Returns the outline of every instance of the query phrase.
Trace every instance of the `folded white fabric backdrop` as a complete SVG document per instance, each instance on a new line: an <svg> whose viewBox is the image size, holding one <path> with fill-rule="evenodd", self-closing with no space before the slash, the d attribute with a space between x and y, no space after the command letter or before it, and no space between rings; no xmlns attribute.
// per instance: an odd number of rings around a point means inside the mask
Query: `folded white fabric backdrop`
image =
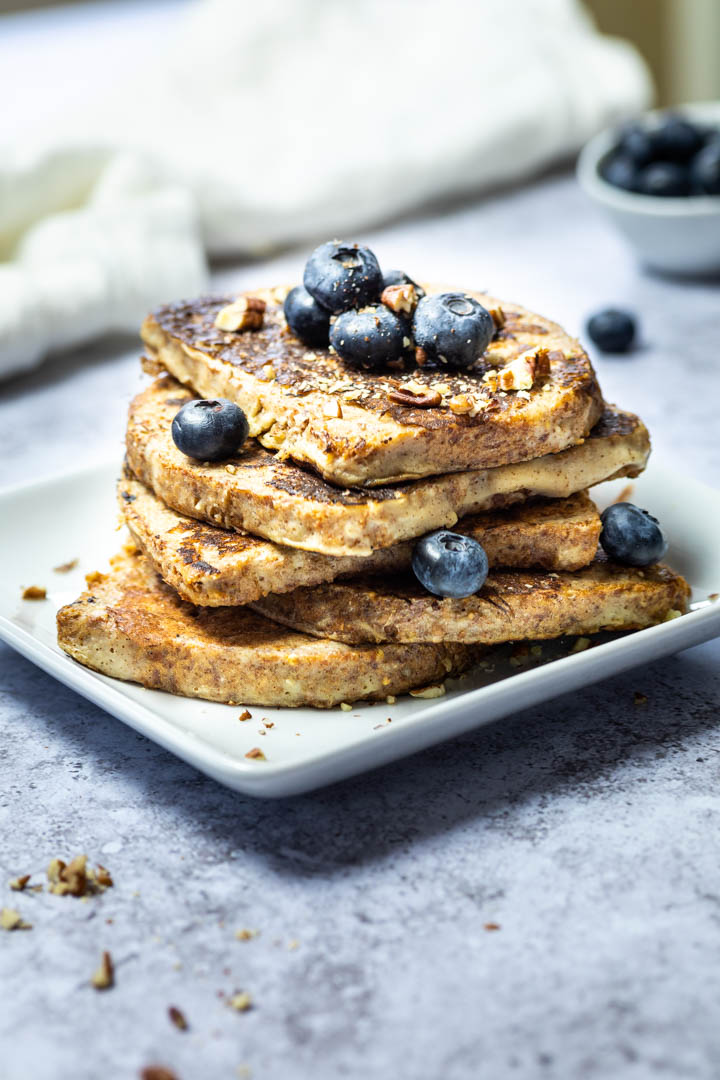
<svg viewBox="0 0 720 1080"><path fill-rule="evenodd" d="M201 0L180 6L174 40L154 40L152 64L125 84L76 104L49 126L13 138L0 154L0 262L0 377L35 365L50 352L78 345L108 331L135 330L146 311L157 303L201 290L206 284L206 255L256 254L309 238L358 234L362 228L437 198L470 193L526 176L574 150L596 130L645 105L652 91L644 64L626 43L600 36L576 0L267 0L258 6L235 0Z"/></svg>

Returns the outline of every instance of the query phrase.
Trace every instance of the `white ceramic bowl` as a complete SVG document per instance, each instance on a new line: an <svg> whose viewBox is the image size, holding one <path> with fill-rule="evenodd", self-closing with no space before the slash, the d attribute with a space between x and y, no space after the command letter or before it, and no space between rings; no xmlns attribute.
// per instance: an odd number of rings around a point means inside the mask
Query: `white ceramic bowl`
<svg viewBox="0 0 720 1080"><path fill-rule="evenodd" d="M720 272L720 196L696 196L669 198L649 196L626 191L611 185L600 175L599 166L617 142L617 127L599 134L589 141L581 151L577 166L578 179L585 192L604 209L635 249L641 261L648 266L662 271L683 274L712 274ZM720 101L683 106L672 110L704 124L716 125L720 130ZM639 126L650 127L663 110L656 110L642 115L637 121Z"/></svg>

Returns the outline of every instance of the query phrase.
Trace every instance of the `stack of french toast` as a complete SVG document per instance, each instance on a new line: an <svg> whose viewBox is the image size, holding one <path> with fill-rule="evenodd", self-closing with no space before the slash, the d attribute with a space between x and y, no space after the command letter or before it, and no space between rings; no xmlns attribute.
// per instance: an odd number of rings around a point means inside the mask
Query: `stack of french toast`
<svg viewBox="0 0 720 1080"><path fill-rule="evenodd" d="M667 547L660 526L647 511L622 501L600 515L587 490L607 480L639 475L651 450L647 430L638 417L604 402L591 364L582 346L554 323L517 305L480 293L420 286L403 271L382 272L371 250L333 241L311 253L301 285L165 305L143 324L144 368L154 379L129 407L126 459L118 486L119 506L132 538L105 573L89 575L87 592L58 613L58 641L69 655L97 671L182 695L238 704L329 706L389 698L411 691L432 698L494 645L644 628L686 610L688 584L660 561Z"/></svg>

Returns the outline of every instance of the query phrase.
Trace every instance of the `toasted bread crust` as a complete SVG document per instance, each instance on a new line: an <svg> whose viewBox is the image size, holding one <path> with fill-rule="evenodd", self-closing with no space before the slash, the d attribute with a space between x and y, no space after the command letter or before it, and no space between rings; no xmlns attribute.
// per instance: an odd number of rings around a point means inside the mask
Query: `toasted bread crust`
<svg viewBox="0 0 720 1080"><path fill-rule="evenodd" d="M246 534L241 534L196 521L169 508L126 470L118 485L119 504L126 523L136 542L143 548L157 572L187 600L201 606L244 605L271 593L281 593L363 572L384 573L408 569L414 544L407 542L374 552L367 558L351 557L335 558L289 548ZM538 501L463 519L454 528L477 539L484 546L491 566L539 567L551 570L575 570L590 563L596 551L601 525L596 508L585 492L562 500Z"/></svg>
<svg viewBox="0 0 720 1080"><path fill-rule="evenodd" d="M350 487L375 486L450 472L493 467L531 459L568 448L584 438L602 414L602 399L591 363L581 346L556 324L513 303L508 305L483 293L469 293L490 308L502 308L505 324L471 371L459 373L419 368L382 374L352 371L326 349L308 349L290 333L282 312L282 299L288 289L258 290L267 305L263 329L245 333L228 333L215 328L215 317L230 297L207 298L162 307L146 318L141 331L151 359L203 397L227 397L241 406L249 417L251 435L298 463L310 465L329 482ZM482 380L489 371L500 369L529 348L540 346L550 354L550 373L527 393L494 391ZM443 389L441 407L420 408L400 404L387 395L410 382ZM459 395L470 396L479 408L459 416L448 403Z"/></svg>
<svg viewBox="0 0 720 1080"><path fill-rule="evenodd" d="M251 439L231 461L217 464L194 462L176 448L169 433L173 416L192 394L167 375L138 395L130 406L127 434L127 456L131 471L165 503L182 514L226 528L252 533L283 545L332 556L368 556L374 551L457 522L460 517L525 500L534 495L558 499L615 476L636 475L644 468L649 452L649 435L638 418L609 407L585 443L538 460L484 470L450 474L366 492L339 489L291 463L281 461Z"/></svg>
<svg viewBox="0 0 720 1080"><path fill-rule="evenodd" d="M491 645L514 640L538 640L576 634L592 634L602 630L636 630L662 621L671 610L685 611L690 590L684 579L662 564L640 570L616 565L599 558L591 566L572 574L550 574L509 571L493 571L478 594L465 599L441 599L430 594L411 576L390 580L363 577L347 582L337 582L280 596L268 596L252 606L273 619L298 630L348 642L427 642L439 640Z"/></svg>
<svg viewBox="0 0 720 1080"><path fill-rule="evenodd" d="M292 706L330 707L344 701L381 698L439 681L471 664L475 651L458 645L354 647L289 631L247 609L231 608L198 609L184 602L152 571L143 555L125 553L114 558L111 573L97 576L89 590L57 613L58 643L72 658L95 671L179 695L229 703Z"/></svg>

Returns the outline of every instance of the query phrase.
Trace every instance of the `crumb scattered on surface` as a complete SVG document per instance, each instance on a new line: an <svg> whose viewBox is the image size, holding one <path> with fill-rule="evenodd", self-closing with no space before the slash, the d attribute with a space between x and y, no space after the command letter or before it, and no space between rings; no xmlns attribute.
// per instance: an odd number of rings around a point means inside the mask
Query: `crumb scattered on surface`
<svg viewBox="0 0 720 1080"><path fill-rule="evenodd" d="M25 922L18 911L14 909L3 907L0 911L0 929L7 931L22 930L27 930L32 929L32 924Z"/></svg>
<svg viewBox="0 0 720 1080"><path fill-rule="evenodd" d="M265 754L259 747L255 747L248 751L245 755L246 758L263 761L267 760Z"/></svg>
<svg viewBox="0 0 720 1080"><path fill-rule="evenodd" d="M77 567L79 559L75 558L67 562L54 567L54 572L59 573L67 573Z"/></svg>
<svg viewBox="0 0 720 1080"><path fill-rule="evenodd" d="M648 697L644 694L640 692L636 691L633 696L633 701L636 706L641 706L646 705L648 701Z"/></svg>
<svg viewBox="0 0 720 1080"><path fill-rule="evenodd" d="M47 595L46 588L40 586L32 585L23 589L22 596L23 600L45 600Z"/></svg>
<svg viewBox="0 0 720 1080"><path fill-rule="evenodd" d="M664 621L671 621L682 616L683 612L676 609L670 609L667 614Z"/></svg>
<svg viewBox="0 0 720 1080"><path fill-rule="evenodd" d="M77 855L67 865L62 859L56 858L50 861L47 871L47 878L50 883L49 891L57 895L70 895L83 898L100 893L113 886L113 880L108 870L99 864L95 870L87 866L87 855Z"/></svg>
<svg viewBox="0 0 720 1080"><path fill-rule="evenodd" d="M248 709L246 709L239 715L238 720L243 722L251 719L252 715Z"/></svg>
<svg viewBox="0 0 720 1080"><path fill-rule="evenodd" d="M484 924L484 929L487 931L499 931L501 928L500 924L493 922L488 922Z"/></svg>
<svg viewBox="0 0 720 1080"><path fill-rule="evenodd" d="M228 1001L229 1006L235 1010L241 1012L246 1012L252 1008L253 1003L251 995L246 990L233 995Z"/></svg>
<svg viewBox="0 0 720 1080"><path fill-rule="evenodd" d="M578 653L586 650L591 644L591 640L586 637L579 637L575 642L570 651L572 653Z"/></svg>
<svg viewBox="0 0 720 1080"><path fill-rule="evenodd" d="M348 703L344 702L340 702L340 709L343 711L348 712L352 711L352 705Z"/></svg>
<svg viewBox="0 0 720 1080"><path fill-rule="evenodd" d="M114 986L114 967L111 955L107 950L102 953L100 965L91 977L91 983L94 988L98 990L103 990L108 989Z"/></svg>
<svg viewBox="0 0 720 1080"><path fill-rule="evenodd" d="M153 1065L142 1069L140 1073L140 1080L178 1080L176 1074L171 1070L163 1066Z"/></svg>
<svg viewBox="0 0 720 1080"><path fill-rule="evenodd" d="M240 941L249 941L259 936L259 931L250 929L243 928L235 931L235 938Z"/></svg>
<svg viewBox="0 0 720 1080"><path fill-rule="evenodd" d="M431 699L438 698L445 695L446 689L444 684L441 684L410 690L410 695L413 697L425 699Z"/></svg>
<svg viewBox="0 0 720 1080"><path fill-rule="evenodd" d="M9 883L9 887L14 891L23 891L30 880L31 876L30 874L26 874L13 879Z"/></svg>
<svg viewBox="0 0 720 1080"><path fill-rule="evenodd" d="M169 1006L168 1011L168 1015L170 1020L175 1027L182 1031L187 1031L189 1026L186 1018L180 1009L175 1006Z"/></svg>
<svg viewBox="0 0 720 1080"><path fill-rule="evenodd" d="M271 729L274 727L274 722L269 720L263 717L262 722L266 728Z"/></svg>
<svg viewBox="0 0 720 1080"><path fill-rule="evenodd" d="M396 697L393 695L388 695L385 700L388 705L394 705L396 702Z"/></svg>

